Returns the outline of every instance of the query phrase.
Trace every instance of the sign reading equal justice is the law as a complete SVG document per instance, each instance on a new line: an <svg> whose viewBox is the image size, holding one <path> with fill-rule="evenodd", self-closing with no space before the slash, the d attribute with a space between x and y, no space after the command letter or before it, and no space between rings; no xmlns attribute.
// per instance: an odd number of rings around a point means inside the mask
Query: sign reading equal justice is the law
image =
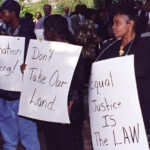
<svg viewBox="0 0 150 150"><path fill-rule="evenodd" d="M22 83L22 74L20 68L21 65L23 64L24 52L25 38L23 37L16 37L4 36L0 36L0 89L12 91L21 91Z"/></svg>
<svg viewBox="0 0 150 150"><path fill-rule="evenodd" d="M94 150L149 150L146 135L143 121L140 107L139 103L137 90L136 85L134 69L134 56L126 56L124 57L120 57L101 61L93 63L92 68L90 83L89 90L89 105L90 115L91 131Z"/></svg>
<svg viewBox="0 0 150 150"><path fill-rule="evenodd" d="M20 115L41 120L49 121L53 122L70 123L69 119L67 106L68 100L68 94L70 87L71 82L74 71L79 58L82 47L69 44L65 43L34 40L31 40L29 45L26 63L27 64L27 68L25 71L23 83L23 89L21 94L21 98L19 110Z"/></svg>

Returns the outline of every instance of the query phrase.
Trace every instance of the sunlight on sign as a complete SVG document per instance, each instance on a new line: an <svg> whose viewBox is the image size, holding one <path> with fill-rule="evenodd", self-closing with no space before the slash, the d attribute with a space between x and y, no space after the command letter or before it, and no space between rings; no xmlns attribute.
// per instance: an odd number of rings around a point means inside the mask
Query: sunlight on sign
<svg viewBox="0 0 150 150"><path fill-rule="evenodd" d="M71 67L75 67L76 65L76 57L70 57L67 61L66 59L66 63L70 65Z"/></svg>

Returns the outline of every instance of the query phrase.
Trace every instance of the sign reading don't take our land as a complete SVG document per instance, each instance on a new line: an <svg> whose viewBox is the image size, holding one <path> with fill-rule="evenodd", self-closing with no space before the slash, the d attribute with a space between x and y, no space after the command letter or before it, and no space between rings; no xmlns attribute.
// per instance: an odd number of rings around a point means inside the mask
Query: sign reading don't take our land
<svg viewBox="0 0 150 150"><path fill-rule="evenodd" d="M139 103L138 95L136 85L134 69L134 58L131 54L131 56L120 57L101 61L93 63L92 67L90 83L89 90L89 107L90 115L91 131L94 150L149 150L143 120Z"/></svg>
<svg viewBox="0 0 150 150"><path fill-rule="evenodd" d="M26 61L27 67L24 74L23 86L20 103L19 112L20 115L36 119L53 122L70 123L67 106L68 100L68 94L74 71L80 55L82 47L60 42L52 42L35 40L31 40L29 45L27 57Z"/></svg>

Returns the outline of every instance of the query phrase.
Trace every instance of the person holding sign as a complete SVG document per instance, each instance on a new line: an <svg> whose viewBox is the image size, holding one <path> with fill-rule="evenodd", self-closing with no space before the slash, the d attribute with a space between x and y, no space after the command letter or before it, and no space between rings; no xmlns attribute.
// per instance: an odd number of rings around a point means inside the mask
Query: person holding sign
<svg viewBox="0 0 150 150"><path fill-rule="evenodd" d="M57 150L55 149L62 150L82 150L82 145L81 128L82 118L81 99L81 95L80 93L83 81L82 74L81 65L82 67L81 60L79 60L72 80L70 89L68 97L68 110L71 122L71 124L51 123L46 123L45 128L46 141L48 149L49 150ZM73 43L73 39L71 34L68 29L68 27L67 20L63 17L59 15L54 15L47 17L44 21L44 31L45 39L48 41L53 41L66 42Z"/></svg>
<svg viewBox="0 0 150 150"><path fill-rule="evenodd" d="M4 142L3 149L6 150L10 149L12 150L16 150L18 146L18 143L19 139L26 150L40 150L40 146L37 134L37 129L36 124L34 121L18 116L18 111L20 95L20 92L8 91L0 89L0 103L3 103L3 112L1 112L1 115L3 115L3 119L0 123L0 131ZM29 35L28 31L21 26L19 20L19 15L21 8L19 4L15 1L11 0L12 1L5 1L1 6L2 14L2 18L3 22L7 24L8 28L6 32L6 35L13 36L21 36L26 38L26 45L25 50L27 50L28 43L30 38Z"/></svg>
<svg viewBox="0 0 150 150"><path fill-rule="evenodd" d="M124 56L132 54L134 54L135 60L134 59L135 71L136 81L138 90L138 94L142 111L144 121L147 134L148 135L150 135L150 118L149 120L150 109L150 66L149 68L150 62L150 37L141 37L137 35L138 29L137 27L138 23L137 17L134 11L130 8L131 9L123 8L119 8L121 9L117 9L113 18L113 22L114 22L112 27L115 38L114 40L105 44L105 46L100 54L97 58L96 61L112 58L117 57ZM123 87L122 88L124 91Z"/></svg>

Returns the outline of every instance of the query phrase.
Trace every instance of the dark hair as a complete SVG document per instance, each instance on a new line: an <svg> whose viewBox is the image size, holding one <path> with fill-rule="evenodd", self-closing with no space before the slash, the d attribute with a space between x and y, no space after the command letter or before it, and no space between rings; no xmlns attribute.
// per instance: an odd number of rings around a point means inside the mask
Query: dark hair
<svg viewBox="0 0 150 150"><path fill-rule="evenodd" d="M86 19L91 19L92 14L93 15L96 15L97 17L98 12L97 14L97 10L90 8L88 8L86 13L85 16Z"/></svg>
<svg viewBox="0 0 150 150"><path fill-rule="evenodd" d="M13 0L6 0L1 6L1 11L5 10L5 9L9 11L10 12L14 11L17 17L19 17L20 12L21 8L18 2L17 2Z"/></svg>
<svg viewBox="0 0 150 150"><path fill-rule="evenodd" d="M142 5L144 4L140 1L136 1L136 3L140 4L138 5Z"/></svg>
<svg viewBox="0 0 150 150"><path fill-rule="evenodd" d="M35 15L35 17L38 13L39 14L41 18L42 16L41 12L37 12Z"/></svg>
<svg viewBox="0 0 150 150"><path fill-rule="evenodd" d="M132 8L123 7L119 7L118 9L117 7L113 13L113 17L119 14L122 15L124 15L128 17L130 21L131 20L134 21L134 26L135 24L134 28L136 33L138 34L139 32L139 19L137 15L135 10Z"/></svg>
<svg viewBox="0 0 150 150"><path fill-rule="evenodd" d="M48 6L51 12L52 7L50 6L52 5L46 4L43 6L43 10L44 8L44 7Z"/></svg>
<svg viewBox="0 0 150 150"><path fill-rule="evenodd" d="M78 3L75 7L75 13L77 14L81 13L81 5L79 4Z"/></svg>
<svg viewBox="0 0 150 150"><path fill-rule="evenodd" d="M33 15L31 13L27 12L25 14L26 19L27 18L28 18L32 19L33 17Z"/></svg>
<svg viewBox="0 0 150 150"><path fill-rule="evenodd" d="M44 32L45 30L48 31L51 36L52 39L50 40L57 41L57 39L59 39L63 41L70 42L68 43L73 43L73 38L70 32L69 31L68 27L68 23L66 19L67 18L65 18L60 15L56 14L57 15L52 15L47 17L44 21Z"/></svg>

